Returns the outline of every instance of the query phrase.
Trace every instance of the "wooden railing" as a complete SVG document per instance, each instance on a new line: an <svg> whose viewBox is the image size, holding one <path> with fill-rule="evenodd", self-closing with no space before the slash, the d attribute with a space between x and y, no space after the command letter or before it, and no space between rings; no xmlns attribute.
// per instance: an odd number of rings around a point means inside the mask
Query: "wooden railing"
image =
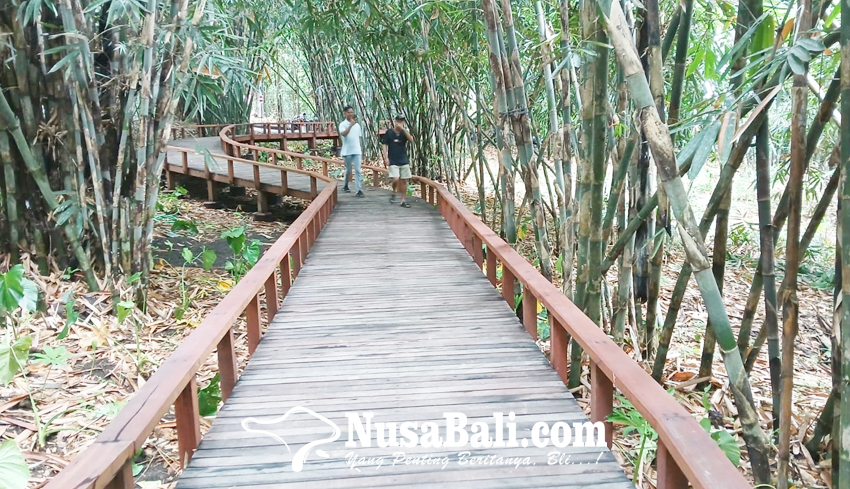
<svg viewBox="0 0 850 489"><path fill-rule="evenodd" d="M511 307L515 307L514 288L518 282L522 290L523 325L536 341L537 331L538 302L548 311L551 335L550 363L566 385L568 381L568 365L567 348L572 337L590 357L590 421L606 423L606 442L611 448L613 440L613 426L607 420L613 409L615 389L631 402L658 434L657 455L658 489L686 489L690 484L697 489L748 489L752 487L698 422L639 365L633 360L554 285L543 277L538 270L495 233L442 185L425 177L413 176L413 180L419 183L419 192L422 199L436 206L472 258L487 276L494 287L501 287L502 296ZM223 146L246 148L252 151L277 153L281 152L237 142L230 138L226 127L221 133ZM373 172L373 185L378 186L379 174L387 172L386 168L364 165L362 169ZM323 158L325 173L328 164L343 164L341 160ZM498 281L496 270L501 264L502 278ZM293 157L307 157L292 152Z"/></svg>
<svg viewBox="0 0 850 489"><path fill-rule="evenodd" d="M196 373L212 352L216 351L223 401L231 394L238 374L234 344L233 326L244 313L246 319L248 352L252 355L262 336L260 292L264 290L267 320L271 321L304 263L307 254L337 203L337 187L331 178L303 170L281 169L311 174L312 179L329 183L249 271L131 398L126 405L95 441L46 485L46 489L133 489L132 458L168 411L174 406L180 464L185 467L201 439ZM254 169L268 165L247 160L240 161L256 165ZM171 150L192 151L171 146Z"/></svg>

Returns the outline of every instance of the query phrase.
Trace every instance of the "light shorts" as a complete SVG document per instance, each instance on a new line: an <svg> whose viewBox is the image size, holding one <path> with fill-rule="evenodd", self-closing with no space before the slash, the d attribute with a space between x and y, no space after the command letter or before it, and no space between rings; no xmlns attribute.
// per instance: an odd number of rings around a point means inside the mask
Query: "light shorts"
<svg viewBox="0 0 850 489"><path fill-rule="evenodd" d="M389 166L388 173L390 178L393 179L401 178L402 179L410 179L412 175L411 176L410 166L409 164L401 165L397 165L391 164Z"/></svg>

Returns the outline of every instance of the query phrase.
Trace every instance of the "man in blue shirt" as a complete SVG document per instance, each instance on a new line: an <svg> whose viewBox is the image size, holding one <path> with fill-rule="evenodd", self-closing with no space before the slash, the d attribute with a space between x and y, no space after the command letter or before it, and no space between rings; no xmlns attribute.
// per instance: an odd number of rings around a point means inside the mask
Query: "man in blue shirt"
<svg viewBox="0 0 850 489"><path fill-rule="evenodd" d="M349 182L353 171L356 193L356 197L364 197L361 186L360 176L361 170L362 153L361 144L361 127L356 118L353 107L349 105L344 108L345 120L340 123L339 128L339 133L342 138L342 146L339 154L344 158L345 166L345 177L343 190L350 193Z"/></svg>
<svg viewBox="0 0 850 489"><path fill-rule="evenodd" d="M407 143L413 143L414 139L405 128L405 119L404 115L398 115L395 119L393 128L389 129L384 135L382 139L383 147L383 158L385 166L388 168L389 177L391 178L393 191L401 194L401 207L410 207L410 204L406 202L407 192L407 182L412 176L410 171L409 160L406 149ZM390 197L389 202L394 204L395 192Z"/></svg>

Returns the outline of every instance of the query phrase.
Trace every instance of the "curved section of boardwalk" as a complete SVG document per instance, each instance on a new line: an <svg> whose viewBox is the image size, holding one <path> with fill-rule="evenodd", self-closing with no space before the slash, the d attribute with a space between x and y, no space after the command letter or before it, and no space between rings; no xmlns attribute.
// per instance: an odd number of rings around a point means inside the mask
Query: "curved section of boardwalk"
<svg viewBox="0 0 850 489"><path fill-rule="evenodd" d="M499 488L552 487L633 488L608 449L592 447L541 448L521 446L535 422L585 423L587 418L514 314L477 267L433 206L412 197L411 209L389 204L385 190L367 190L365 199L342 193L338 206L310 252L303 267L231 395L181 477L177 489L248 488L365 488L382 487ZM462 413L468 417L466 431L474 421L485 421L492 431L497 425L493 413L515 413L517 448L378 447L375 423L434 422L444 427L446 412ZM372 447L345 447L350 432L346 412L372 413ZM312 447L300 471L293 470L293 456L308 444L334 435L330 421L342 430L337 440ZM471 452L480 464L461 463L459 452ZM298 406L310 409L321 417L298 409L284 420L279 419ZM561 451L560 464L549 464L554 451Z"/></svg>
<svg viewBox="0 0 850 489"><path fill-rule="evenodd" d="M218 136L213 137L191 138L172 141L170 145L176 147L189 149L195 153L186 153L186 160L188 169L194 172L194 176L203 178L203 174L208 166L213 179L222 183L229 183L227 160L223 158L212 158L214 164L207 165L206 153L213 155L222 155L221 140ZM287 178L288 191L302 198L310 198L310 179L307 175L291 172ZM233 162L233 172L237 184L244 186L253 186L254 178L254 167L247 163ZM261 168L259 171L262 183L267 186L277 189L281 187L281 173L268 168ZM168 150L167 157L169 164L173 166L173 171L182 172L181 166L184 153L176 150Z"/></svg>

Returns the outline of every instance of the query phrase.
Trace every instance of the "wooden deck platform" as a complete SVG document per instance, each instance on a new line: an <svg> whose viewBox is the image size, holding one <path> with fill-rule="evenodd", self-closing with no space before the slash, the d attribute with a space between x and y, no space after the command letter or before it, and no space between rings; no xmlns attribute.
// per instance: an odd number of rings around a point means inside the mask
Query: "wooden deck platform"
<svg viewBox="0 0 850 489"><path fill-rule="evenodd" d="M366 188L366 198L340 193L339 204L310 252L303 267L233 391L177 484L177 489L250 488L372 488L376 487L481 488L573 487L616 489L633 487L607 448L588 447L538 448L531 445L530 431L535 422L574 424L588 419L515 315L466 252L435 208L414 197L411 209L389 204L387 191ZM375 433L372 447L345 447L350 432L346 412L369 413L373 423L433 421L445 428L445 412L458 412L468 416L466 432L473 421L485 421L494 437L495 413L515 413L517 448L378 447ZM293 470L292 458L302 447L333 435L333 426L325 421L337 424L341 435L334 441L315 446L308 454L301 471ZM500 465L495 458L479 459L483 464L460 464L459 452L481 457L505 457ZM279 419L295 407L306 407L327 419L323 420L299 409L284 420ZM398 459L400 451L409 459L439 463L407 463ZM561 452L560 464L549 464L553 452ZM272 432L277 438L244 428ZM352 457L363 462L352 467Z"/></svg>
<svg viewBox="0 0 850 489"><path fill-rule="evenodd" d="M213 155L223 155L220 137L190 138L171 141L170 146L191 149L194 153L187 153L187 164L189 171L189 176L204 178L207 164L206 151ZM312 198L310 176L293 172L288 172L286 192L282 192L281 173L268 168L260 168L261 188L265 191L275 194L285 193L299 198L308 199ZM235 185L254 188L254 167L247 163L233 162L233 169ZM222 158L213 158L215 165L210 165L211 176L214 181L226 184L230 183L228 172L227 160ZM184 172L182 168L184 151L169 150L166 155L170 170L179 174ZM320 181L318 186L324 185Z"/></svg>

